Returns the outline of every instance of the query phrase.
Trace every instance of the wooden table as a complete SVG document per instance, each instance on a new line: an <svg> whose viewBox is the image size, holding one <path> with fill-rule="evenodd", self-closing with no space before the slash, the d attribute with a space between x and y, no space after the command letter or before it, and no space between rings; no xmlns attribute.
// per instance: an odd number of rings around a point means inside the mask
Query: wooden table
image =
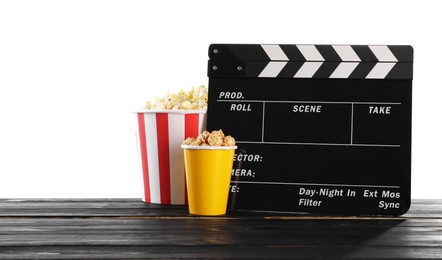
<svg viewBox="0 0 442 260"><path fill-rule="evenodd" d="M63 200L57 199L44 200L0 199L0 258L14 259L107 258L228 258L300 258L311 257L364 258L442 258L442 200L414 200L409 213L400 217L368 217L304 215L305 214L280 214L240 212L233 212L221 217L196 217L188 214L186 207L145 204L139 200L130 199Z"/></svg>

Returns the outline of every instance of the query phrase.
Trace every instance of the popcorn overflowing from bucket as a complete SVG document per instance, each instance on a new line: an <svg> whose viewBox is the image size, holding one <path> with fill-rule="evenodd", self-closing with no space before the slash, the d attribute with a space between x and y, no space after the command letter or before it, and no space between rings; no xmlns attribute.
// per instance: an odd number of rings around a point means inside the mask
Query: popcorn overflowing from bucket
<svg viewBox="0 0 442 260"><path fill-rule="evenodd" d="M187 138L183 143L184 145L197 146L235 146L235 140L231 135L225 136L222 130L221 129L219 130L215 130L209 133L210 132L206 131L203 132L195 138L191 137Z"/></svg>
<svg viewBox="0 0 442 260"><path fill-rule="evenodd" d="M176 93L172 93L168 92L165 96L156 98L154 103L147 101L144 109L149 110L207 110L208 89L203 85L198 87L194 87L188 91L181 90Z"/></svg>

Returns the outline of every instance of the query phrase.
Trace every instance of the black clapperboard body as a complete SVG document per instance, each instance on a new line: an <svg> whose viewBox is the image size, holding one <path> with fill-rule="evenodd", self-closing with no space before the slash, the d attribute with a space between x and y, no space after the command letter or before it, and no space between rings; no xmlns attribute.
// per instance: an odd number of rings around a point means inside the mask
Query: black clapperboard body
<svg viewBox="0 0 442 260"><path fill-rule="evenodd" d="M233 210L249 210L338 214L400 215L405 213L410 205L411 153L411 114L413 51L411 46L320 45L232 44L214 44L209 47L208 75L209 79L208 118L207 125L209 130L223 129L225 133L235 137L238 145L233 166L228 209Z"/></svg>

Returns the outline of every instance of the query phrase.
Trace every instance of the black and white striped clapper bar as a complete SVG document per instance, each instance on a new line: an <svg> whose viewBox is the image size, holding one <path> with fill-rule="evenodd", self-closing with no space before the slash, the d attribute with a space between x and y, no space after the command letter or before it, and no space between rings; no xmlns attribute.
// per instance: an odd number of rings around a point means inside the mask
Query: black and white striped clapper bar
<svg viewBox="0 0 442 260"><path fill-rule="evenodd" d="M411 118L413 51L412 46L388 45L300 45L278 44L212 44L209 48L208 74L209 78L208 130L220 129L236 138L238 147L234 160L228 206L230 210L248 210L321 213L332 214L400 215L406 212L410 205L411 147Z"/></svg>

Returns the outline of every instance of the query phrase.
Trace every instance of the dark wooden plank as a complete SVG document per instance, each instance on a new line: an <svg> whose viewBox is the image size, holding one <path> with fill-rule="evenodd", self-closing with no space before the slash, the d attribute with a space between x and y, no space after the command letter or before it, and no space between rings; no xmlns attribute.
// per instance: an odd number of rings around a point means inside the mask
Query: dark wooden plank
<svg viewBox="0 0 442 260"><path fill-rule="evenodd" d="M366 248L345 246L337 247L294 247L246 246L227 247L223 246L209 246L205 247L187 246L183 247L175 246L168 247L148 246L116 246L108 247L96 246L56 247L4 247L0 253L0 259L114 259L199 259L203 258L224 259L268 259L273 258L278 259L333 258L343 258L347 259L351 258L400 259L411 258L438 259L442 254L442 248L438 247L364 247Z"/></svg>
<svg viewBox="0 0 442 260"><path fill-rule="evenodd" d="M41 200L41 199L30 200L24 199L16 199L6 200L4 199L0 201L0 217L86 217L103 216L101 217L136 216L182 216L187 214L187 207L178 205L164 205L145 203L138 199L122 199L112 200L108 199L98 200L90 200L84 199L76 200L54 199Z"/></svg>
<svg viewBox="0 0 442 260"><path fill-rule="evenodd" d="M348 220L302 220L297 221L285 220L203 219L102 219L10 219L0 225L0 246L58 246L81 245L126 246L141 245L150 246L238 246L317 246L338 247L343 245L350 246L442 246L442 221L423 222L419 220L396 221Z"/></svg>
<svg viewBox="0 0 442 260"><path fill-rule="evenodd" d="M188 217L187 206L149 204L144 203L139 199L95 199L91 200L85 199L76 200L62 199L0 199L0 217L143 217ZM409 212L402 216L363 216L367 218L388 218L392 219L405 218L442 218L442 200L413 200L412 205ZM267 218L282 216L286 217L301 218L312 218L331 217L317 214L287 213L251 212L245 211L241 212L230 212L226 217ZM352 218L352 216L331 216L335 218Z"/></svg>

